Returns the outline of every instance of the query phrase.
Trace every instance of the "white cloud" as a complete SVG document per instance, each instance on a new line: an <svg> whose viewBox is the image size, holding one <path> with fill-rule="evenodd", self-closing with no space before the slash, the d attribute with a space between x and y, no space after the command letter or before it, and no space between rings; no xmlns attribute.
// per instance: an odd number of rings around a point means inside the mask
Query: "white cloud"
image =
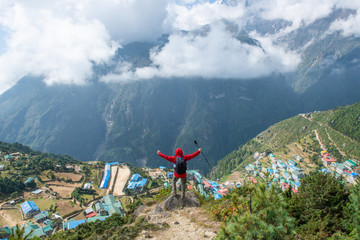
<svg viewBox="0 0 360 240"><path fill-rule="evenodd" d="M164 33L170 33L169 42L159 51L153 51L151 55L152 65L148 67L135 69L127 63L119 63L119 67L112 74L102 77L102 81L110 81L157 77L185 77L198 76L206 78L252 78L266 75L275 72L286 72L294 70L299 62L302 49L298 49L298 53L287 50L286 46L276 45L277 38L305 24L309 24L320 18L327 16L336 8L348 8L357 10L357 14L346 19L333 22L330 31L341 31L346 36L353 35L360 36L360 31L357 27L360 22L359 12L360 1L348 0L248 0L248 6L242 1L235 7L223 5L220 0L104 0L100 2L96 0L56 0L52 1L40 0L0 0L0 45L0 93L14 85L21 77L29 74L44 76L46 84L85 84L92 75L93 63L107 62L112 58L118 46L133 41L155 40ZM292 22L291 26L273 35L268 34L260 36L255 32L250 35L259 40L265 51L260 48L241 43L230 34L221 23L223 19L236 23L240 29L253 18L274 19L282 19ZM205 36L184 35L178 32L195 30L205 25L211 26L211 31Z"/></svg>
<svg viewBox="0 0 360 240"><path fill-rule="evenodd" d="M104 77L103 81L122 81L132 79L144 79L156 77L192 77L215 78L240 78L244 79L261 77L276 72L286 72L294 70L301 59L296 53L290 52L279 46L274 45L271 39L264 38L260 39L265 51L260 47L242 43L231 35L225 28L223 24L218 23L212 27L211 31L206 36L200 35L194 36L190 34L175 34L169 37L169 42L159 51L153 51L151 55L153 66L149 67L141 68L131 71L129 66L122 68L108 76Z"/></svg>
<svg viewBox="0 0 360 240"><path fill-rule="evenodd" d="M15 4L6 13L1 20L2 24L12 32L7 41L7 49L0 57L0 80L2 87L10 86L23 76L28 74L44 76L47 84L61 83L68 84L85 84L87 79L92 75L92 62L99 63L108 60L116 51L118 44L112 41L105 28L99 21L95 20L64 18L57 18L50 11L44 10L29 13L21 5ZM36 18L33 18L32 14L36 14Z"/></svg>
<svg viewBox="0 0 360 240"><path fill-rule="evenodd" d="M35 0L31 1L23 0L0 0L0 25L6 34L1 43L5 47L0 54L0 94L12 86L22 77L26 75L43 75L47 84L86 84L88 79L93 75L92 69L93 64L108 61L114 55L120 43L139 40L150 40L159 37L163 32L162 24L166 16L166 0L147 1L143 0L105 0L100 3L95 0L62 0L55 1Z"/></svg>
<svg viewBox="0 0 360 240"><path fill-rule="evenodd" d="M359 15L360 7L358 11L357 9L357 13L354 15L349 16L347 19L337 20L331 24L330 29L329 27L330 32L339 31L341 31L344 36L349 36L353 35L359 37L360 37L360 27L359 29L360 23L360 13Z"/></svg>
<svg viewBox="0 0 360 240"><path fill-rule="evenodd" d="M167 22L171 25L172 29L177 30L184 30L189 31L194 30L204 25L209 24L224 19L235 21L243 17L245 13L243 5L239 5L235 7L231 7L226 5L221 4L218 2L211 3L209 2L204 2L198 4L189 6L185 5L181 5L173 3L168 5L168 17Z"/></svg>

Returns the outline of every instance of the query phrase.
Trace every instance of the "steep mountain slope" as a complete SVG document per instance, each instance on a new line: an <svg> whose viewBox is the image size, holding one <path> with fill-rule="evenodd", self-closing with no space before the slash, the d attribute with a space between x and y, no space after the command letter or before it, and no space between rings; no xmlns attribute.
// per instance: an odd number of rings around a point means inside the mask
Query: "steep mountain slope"
<svg viewBox="0 0 360 240"><path fill-rule="evenodd" d="M239 144L256 135L259 129L265 129L268 125L294 114L298 111L297 97L287 85L284 79L279 80L275 77L248 82L235 81L183 80L179 79L170 81L162 79L130 83L108 85L97 83L84 87L47 87L39 81L36 85L31 85L36 79L25 79L10 91L0 97L0 106L2 117L0 122L1 128L0 137L10 142L16 141L27 144L36 149L70 154L82 160L126 161L140 165L157 166L165 163L155 155L157 148L170 155L180 145L187 154L195 150L192 140L196 137L212 162L219 158ZM205 162L199 158L191 163L193 167L205 169Z"/></svg>
<svg viewBox="0 0 360 240"><path fill-rule="evenodd" d="M17 141L39 150L70 154L81 160L125 161L138 165L157 166L165 162L155 155L157 148L170 156L176 147L182 147L186 154L196 149L191 140L196 137L210 161L214 163L237 146L244 143L272 124L300 112L330 109L341 105L350 104L360 100L358 92L360 88L359 69L360 39L352 36L343 36L340 32L328 33L329 25L337 19L347 19L354 11L343 9L334 9L333 13L308 25L305 25L274 40L274 44L285 45L302 56L302 62L296 71L284 75L278 74L251 80L235 79L170 78L162 79L156 78L144 81L128 81L116 83L105 83L100 81L101 76L115 72L121 63L129 63L132 69L153 65L149 51L155 47L159 50L168 42L168 36L164 36L156 42L139 42L131 43L118 50L116 55L111 63L94 65L95 76L88 85L79 87L58 85L47 87L41 81L41 77L36 78L28 76L19 81L17 85L0 96L0 139L9 142ZM250 37L248 33L255 30L263 35L276 33L291 25L283 19L267 21L263 19L252 19L243 28L234 23L223 21L232 37L241 43L267 51L258 40ZM191 162L192 167L208 171L204 161L200 157ZM196 31L182 34L207 35L212 25L207 25Z"/></svg>
<svg viewBox="0 0 360 240"><path fill-rule="evenodd" d="M322 165L318 160L318 156L321 149L321 144L324 147L341 162L349 158L360 159L360 143L358 137L360 134L360 102L355 104L336 108L332 110L298 115L280 122L270 127L219 161L217 166L211 173L212 177L219 178L228 174L234 171L242 171L245 166L254 161L254 155L256 152L260 153L264 152L268 154L272 152L283 159L289 159L293 158L295 154L310 160L313 164Z"/></svg>

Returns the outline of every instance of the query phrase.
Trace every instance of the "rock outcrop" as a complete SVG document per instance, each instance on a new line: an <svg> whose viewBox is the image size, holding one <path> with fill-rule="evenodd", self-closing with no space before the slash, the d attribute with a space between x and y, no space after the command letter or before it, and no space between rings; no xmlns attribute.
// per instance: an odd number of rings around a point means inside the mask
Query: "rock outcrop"
<svg viewBox="0 0 360 240"><path fill-rule="evenodd" d="M200 203L197 196L194 192L191 191L187 192L186 191L185 197L183 200L180 194L177 195L168 197L164 202L162 206L165 210L173 210L185 207L199 207L200 205Z"/></svg>

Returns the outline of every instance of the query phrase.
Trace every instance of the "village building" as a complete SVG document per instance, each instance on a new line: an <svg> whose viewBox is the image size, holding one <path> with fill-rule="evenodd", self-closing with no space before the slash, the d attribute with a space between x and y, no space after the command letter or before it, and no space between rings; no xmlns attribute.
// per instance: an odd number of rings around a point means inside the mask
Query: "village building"
<svg viewBox="0 0 360 240"><path fill-rule="evenodd" d="M95 217L88 218L87 222L103 221L109 216L93 216Z"/></svg>
<svg viewBox="0 0 360 240"><path fill-rule="evenodd" d="M108 214L108 212L106 211L103 203L99 201L100 202L95 203L95 209L96 213L97 213L101 216L107 216Z"/></svg>
<svg viewBox="0 0 360 240"><path fill-rule="evenodd" d="M43 230L42 228L41 228L37 225L30 222L28 222L25 227L24 230L24 234L23 236L30 234L28 238L30 239L36 237L42 238L42 239L46 238L47 235L46 234Z"/></svg>
<svg viewBox="0 0 360 240"><path fill-rule="evenodd" d="M250 164L246 166L245 169L248 173L249 171L249 173L254 171L255 170L255 166L251 164Z"/></svg>
<svg viewBox="0 0 360 240"><path fill-rule="evenodd" d="M249 177L249 181L255 184L257 183L257 180L253 177Z"/></svg>
<svg viewBox="0 0 360 240"><path fill-rule="evenodd" d="M46 218L47 220L49 215L47 211L43 211L38 214L34 216L34 218L35 222L40 223L44 222L46 220Z"/></svg>
<svg viewBox="0 0 360 240"><path fill-rule="evenodd" d="M322 161L324 166L327 166L325 167L332 165L330 164L336 162L336 160L328 156L324 157L323 156Z"/></svg>
<svg viewBox="0 0 360 240"><path fill-rule="evenodd" d="M343 163L350 169L354 169L356 167L356 163L350 160L347 160Z"/></svg>
<svg viewBox="0 0 360 240"><path fill-rule="evenodd" d="M117 213L121 214L121 216L124 216L126 214L120 201L117 201L112 194L109 194L105 196L104 195L103 199L95 204L95 211L101 215L102 216L104 216L106 211L107 215L109 215L111 216L112 214Z"/></svg>
<svg viewBox="0 0 360 240"><path fill-rule="evenodd" d="M295 160L289 159L287 162L289 166L292 165L297 166L297 162L293 161Z"/></svg>
<svg viewBox="0 0 360 240"><path fill-rule="evenodd" d="M296 182L297 182L303 177L303 173L302 173L298 171L294 171L293 173L292 171L292 176L295 181Z"/></svg>
<svg viewBox="0 0 360 240"><path fill-rule="evenodd" d="M108 186L109 180L110 182L111 171L111 167L108 163L107 165L106 163L104 171L104 175L101 182L100 187L102 189L106 189Z"/></svg>
<svg viewBox="0 0 360 240"><path fill-rule="evenodd" d="M49 225L42 227L43 232L48 236L52 234L53 230L53 228Z"/></svg>
<svg viewBox="0 0 360 240"><path fill-rule="evenodd" d="M31 192L33 193L31 194L38 195L44 191L42 189L38 189Z"/></svg>
<svg viewBox="0 0 360 240"><path fill-rule="evenodd" d="M271 153L270 155L269 153L269 157L271 161L276 161L276 160L275 156Z"/></svg>
<svg viewBox="0 0 360 240"><path fill-rule="evenodd" d="M344 171L344 170L348 170L345 164L343 163L341 163L337 165L336 168L336 172L340 175L342 175Z"/></svg>
<svg viewBox="0 0 360 240"><path fill-rule="evenodd" d="M172 172L168 172L166 175L168 179L172 179L174 175L174 173Z"/></svg>
<svg viewBox="0 0 360 240"><path fill-rule="evenodd" d="M300 169L294 165L289 165L289 172L291 172L291 173L295 171L300 171Z"/></svg>
<svg viewBox="0 0 360 240"><path fill-rule="evenodd" d="M20 205L25 216L25 218L30 218L34 216L40 212L40 211L35 202L31 201L26 201Z"/></svg>
<svg viewBox="0 0 360 240"><path fill-rule="evenodd" d="M93 209L89 208L90 209L85 209L84 212L85 217L86 215L86 218L90 218L96 216L96 214Z"/></svg>
<svg viewBox="0 0 360 240"><path fill-rule="evenodd" d="M279 183L281 184L281 187L282 191L286 191L290 186L286 183L284 182Z"/></svg>
<svg viewBox="0 0 360 240"><path fill-rule="evenodd" d="M72 220L65 221L63 224L63 230L69 230L75 228L81 224L84 224L86 221L86 219L77 220L71 219Z"/></svg>

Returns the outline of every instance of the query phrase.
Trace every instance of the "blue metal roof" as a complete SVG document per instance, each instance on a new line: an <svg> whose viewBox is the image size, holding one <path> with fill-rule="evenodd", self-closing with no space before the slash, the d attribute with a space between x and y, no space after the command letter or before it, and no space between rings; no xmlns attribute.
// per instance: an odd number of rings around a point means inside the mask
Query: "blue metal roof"
<svg viewBox="0 0 360 240"><path fill-rule="evenodd" d="M32 182L34 178L35 177L32 177L28 178L25 182L25 184L28 183Z"/></svg>
<svg viewBox="0 0 360 240"><path fill-rule="evenodd" d="M130 182L128 185L128 189L135 189L136 185L136 183L134 182Z"/></svg>
<svg viewBox="0 0 360 240"><path fill-rule="evenodd" d="M118 162L110 162L112 163L107 163L107 165L116 165L120 163Z"/></svg>
<svg viewBox="0 0 360 240"><path fill-rule="evenodd" d="M23 211L25 214L35 211L39 210L39 209L35 203L36 202L30 201L26 201L20 205L22 206L21 207Z"/></svg>
<svg viewBox="0 0 360 240"><path fill-rule="evenodd" d="M142 187L146 184L147 180L148 179L144 178L139 182L137 182L137 186Z"/></svg>
<svg viewBox="0 0 360 240"><path fill-rule="evenodd" d="M142 177L138 174L134 174L131 178L132 179L129 181L134 182L140 181L138 180Z"/></svg>
<svg viewBox="0 0 360 240"><path fill-rule="evenodd" d="M68 228L69 230L75 228L79 225L84 223L87 221L84 219L76 221L68 222Z"/></svg>
<svg viewBox="0 0 360 240"><path fill-rule="evenodd" d="M222 197L219 193L215 193L214 195L214 199L217 200L217 199L221 199Z"/></svg>

